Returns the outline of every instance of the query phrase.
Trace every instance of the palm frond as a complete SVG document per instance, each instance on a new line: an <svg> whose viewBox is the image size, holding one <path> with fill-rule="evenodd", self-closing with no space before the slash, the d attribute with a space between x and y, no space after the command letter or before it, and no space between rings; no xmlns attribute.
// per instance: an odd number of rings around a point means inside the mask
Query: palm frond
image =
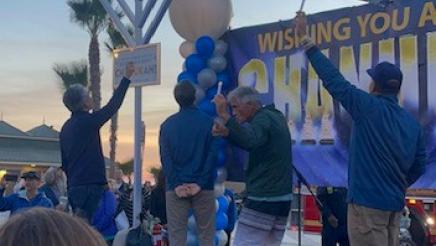
<svg viewBox="0 0 436 246"><path fill-rule="evenodd" d="M57 76L62 89L64 91L72 85L75 84L81 84L87 87L89 83L88 76L88 65L86 60L82 60L78 62L74 62L67 64L61 64L57 63L53 65L53 70Z"/></svg>

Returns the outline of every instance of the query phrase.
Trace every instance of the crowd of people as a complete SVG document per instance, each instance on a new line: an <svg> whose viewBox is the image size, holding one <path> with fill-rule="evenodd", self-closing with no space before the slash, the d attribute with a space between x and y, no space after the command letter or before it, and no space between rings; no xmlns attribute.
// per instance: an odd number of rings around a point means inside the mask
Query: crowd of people
<svg viewBox="0 0 436 246"><path fill-rule="evenodd" d="M227 97L218 93L214 99L218 116L215 120L195 107L196 87L189 81L182 81L174 88L174 96L181 110L168 118L161 126L159 145L163 172L159 175L156 187L152 190L147 187L143 189L143 219L158 218L168 229L170 246L186 246L188 219L191 210L195 217L199 246L210 246L215 244L215 215L216 209L214 184L218 139L222 138L249 153L249 162L245 172L246 197L239 217L233 241L234 246L263 245L280 245L284 235L292 198L292 141L285 116L272 105L263 106L258 92L250 87L239 87L230 92ZM426 159L423 131L418 122L397 103L403 76L401 70L393 64L383 62L367 71L373 80L370 93L358 89L348 82L316 46L306 34L307 27L304 13L299 12L295 21L295 31L300 41L301 46L326 89L350 114L353 120L353 131L349 153L349 164L348 191L340 188L318 188L318 194L323 220L323 245L398 245L400 216L405 204L405 190L424 173ZM64 94L63 101L72 114L62 128L60 135L62 169L52 169L45 172L43 186L38 172L23 173L24 187L14 194L4 197L5 181L0 182L0 210L10 210L13 216L0 231L1 245L11 245L18 242L22 245L103 245L102 237L95 233L95 229L110 243L118 229L114 219L123 211L128 219L128 227L132 227L132 188L122 180L122 173L118 170L114 181L107 181L99 131L120 107L134 72L133 64L128 64L124 77L108 104L99 110L92 111L92 101L86 88L78 85L71 86ZM76 218L60 212L41 208L20 212L26 208L35 207L55 208L65 211L70 205ZM136 230L126 230L122 239L114 240L123 244ZM63 228L69 228L71 233L60 233ZM49 233L51 238L38 244ZM68 205L64 201L63 196L68 196ZM84 223L92 225L94 230ZM147 236L140 238L150 240Z"/></svg>

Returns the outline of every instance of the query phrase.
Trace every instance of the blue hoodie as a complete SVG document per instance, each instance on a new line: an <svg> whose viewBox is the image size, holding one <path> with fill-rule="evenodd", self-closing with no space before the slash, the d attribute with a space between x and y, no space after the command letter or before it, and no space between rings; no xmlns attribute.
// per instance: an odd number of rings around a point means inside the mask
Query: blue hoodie
<svg viewBox="0 0 436 246"><path fill-rule="evenodd" d="M333 98L339 102L351 116L353 120L353 126L349 154L348 183L348 202L367 207L387 211L400 211L404 208L406 189L411 185L424 173L426 165L426 154L424 132L417 120L398 104L397 95L373 95L357 88L345 79L340 72L317 47L312 47L306 53L313 67L322 81L323 85ZM414 80L409 83L416 83Z"/></svg>
<svg viewBox="0 0 436 246"><path fill-rule="evenodd" d="M43 192L39 192L32 200L28 200L26 194L26 190L23 190L6 197L3 197L4 189L0 191L0 211L5 211L10 210L12 215L13 214L20 210L33 207L41 207L52 208L53 206L52 202L49 200Z"/></svg>
<svg viewBox="0 0 436 246"><path fill-rule="evenodd" d="M115 196L113 192L108 190L104 192L104 193L99 204L99 206L96 211L93 218L92 225L94 227L107 239L112 239L117 232L117 230L114 218L115 218L115 213L117 205Z"/></svg>

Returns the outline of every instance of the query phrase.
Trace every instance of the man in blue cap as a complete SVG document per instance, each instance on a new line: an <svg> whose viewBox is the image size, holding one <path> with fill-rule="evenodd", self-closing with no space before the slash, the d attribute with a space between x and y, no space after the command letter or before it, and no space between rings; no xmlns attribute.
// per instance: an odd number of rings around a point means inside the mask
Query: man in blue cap
<svg viewBox="0 0 436 246"><path fill-rule="evenodd" d="M417 120L398 104L398 99L403 77L401 70L393 64L384 61L367 71L373 80L369 93L357 88L346 80L339 71L313 43L306 35L306 19L303 12L299 12L296 19L295 28L305 50L307 56L316 72L323 82L323 85L333 98L339 102L351 116L353 120L353 128L349 150L348 191L347 199L348 203L348 231L351 245L380 245L387 246L399 245L399 225L401 212L405 205L405 191L424 173L426 162L426 154L423 130Z"/></svg>
<svg viewBox="0 0 436 246"><path fill-rule="evenodd" d="M37 191L41 183L41 179L39 173L32 171L30 171L23 174L21 178L25 180L25 189L6 197L2 196L6 187L6 183L4 177L0 181L0 211L5 211L10 210L12 215L13 214L22 210L27 209L34 207L41 207L52 208L53 206L52 202L46 197L45 193Z"/></svg>

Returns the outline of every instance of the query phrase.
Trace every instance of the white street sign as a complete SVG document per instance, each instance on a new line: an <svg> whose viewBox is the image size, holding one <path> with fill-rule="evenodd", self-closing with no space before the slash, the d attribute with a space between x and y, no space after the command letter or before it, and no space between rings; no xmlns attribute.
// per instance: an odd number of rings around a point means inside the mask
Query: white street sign
<svg viewBox="0 0 436 246"><path fill-rule="evenodd" d="M123 76L124 76L126 67L129 62L133 62L135 66L135 72L131 80L131 86L159 85L160 81L161 66L160 61L161 56L160 51L160 43L152 44L140 46L133 48L126 48L114 50L114 55L113 80L114 88L118 87L119 84Z"/></svg>

